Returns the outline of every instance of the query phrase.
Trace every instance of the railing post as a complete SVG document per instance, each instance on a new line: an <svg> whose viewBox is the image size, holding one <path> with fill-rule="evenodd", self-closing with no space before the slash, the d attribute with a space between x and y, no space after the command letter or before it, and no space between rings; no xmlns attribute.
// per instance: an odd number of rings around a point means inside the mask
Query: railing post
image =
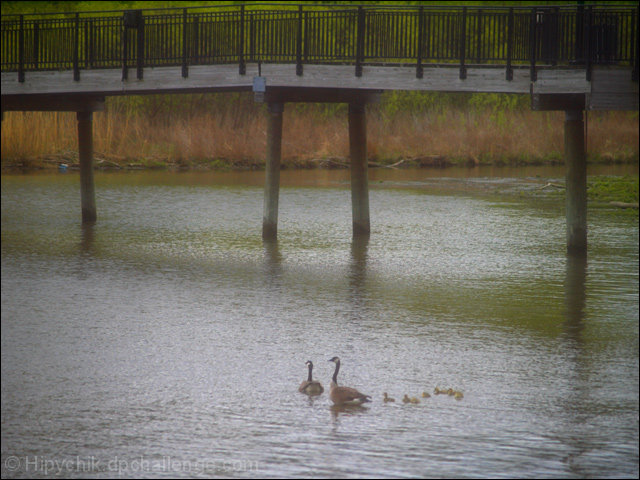
<svg viewBox="0 0 640 480"><path fill-rule="evenodd" d="M364 11L363 7L359 5L357 13L357 21L356 44L356 61L355 74L357 77L361 77L363 68L362 66L364 51L365 18Z"/></svg>
<svg viewBox="0 0 640 480"><path fill-rule="evenodd" d="M84 59L84 67L85 69L89 68L89 53L90 49L89 44L89 25L90 19L85 19L83 31L84 29L84 50L85 54Z"/></svg>
<svg viewBox="0 0 640 480"><path fill-rule="evenodd" d="M145 26L144 23L144 19L141 9L138 13L137 36L137 79L143 79L144 57L145 38L144 31Z"/></svg>
<svg viewBox="0 0 640 480"><path fill-rule="evenodd" d="M87 36L87 68L92 68L94 60L94 29L93 20L88 20L86 24Z"/></svg>
<svg viewBox="0 0 640 480"><path fill-rule="evenodd" d="M476 59L478 64L480 64L482 59L481 52L482 54L482 11L480 8L477 12L477 16L476 33L477 46Z"/></svg>
<svg viewBox="0 0 640 480"><path fill-rule="evenodd" d="M465 64L466 46L466 21L467 7L463 7L460 37L460 43L461 41L460 50L460 68L459 79L466 79L467 73Z"/></svg>
<svg viewBox="0 0 640 480"><path fill-rule="evenodd" d="M420 5L418 13L418 24L417 47L417 59L416 74L416 78L423 78L423 71L422 60L423 54L424 32L424 8Z"/></svg>
<svg viewBox="0 0 640 480"><path fill-rule="evenodd" d="M591 81L592 52L592 32L591 34L592 26L592 8L590 5L587 9L586 18L585 39L586 51L585 60L586 80Z"/></svg>
<svg viewBox="0 0 640 480"><path fill-rule="evenodd" d="M551 55L552 53L551 63L554 67L557 65L559 57L559 40L560 42L559 34L560 14L559 7L553 7L553 25L552 40Z"/></svg>
<svg viewBox="0 0 640 480"><path fill-rule="evenodd" d="M196 16L194 16L193 21L193 39L192 46L193 44L192 53L192 63L199 64L200 59L199 58L199 18Z"/></svg>
<svg viewBox="0 0 640 480"><path fill-rule="evenodd" d="M309 14L306 10L304 13L304 34L305 38L303 44L303 58L305 62L308 60L308 51L309 47L307 39L308 39L309 25Z"/></svg>
<svg viewBox="0 0 640 480"><path fill-rule="evenodd" d="M248 47L248 62L256 62L256 47L255 26L255 22L251 21L249 26L248 41L249 42Z"/></svg>
<svg viewBox="0 0 640 480"><path fill-rule="evenodd" d="M79 62L79 13L75 13L74 32L74 46L73 69L73 77L74 81L80 81Z"/></svg>
<svg viewBox="0 0 640 480"><path fill-rule="evenodd" d="M36 19L33 26L33 65L36 70L38 68L39 48L39 25Z"/></svg>
<svg viewBox="0 0 640 480"><path fill-rule="evenodd" d="M244 56L244 28L245 6L241 4L240 11L240 18L238 46L239 68L239 74L242 75L246 74L246 66Z"/></svg>
<svg viewBox="0 0 640 480"><path fill-rule="evenodd" d="M639 35L639 26L640 6L637 6L634 12L634 19L635 27L633 33L633 37L634 39L633 44L635 52L634 57L634 64L632 74L632 81L638 82L639 78L638 63L639 65L639 49L638 45Z"/></svg>
<svg viewBox="0 0 640 480"><path fill-rule="evenodd" d="M128 79L128 69L127 65L128 55L128 32L127 27L124 20L124 16L123 15L122 36L122 80L124 81Z"/></svg>
<svg viewBox="0 0 640 480"><path fill-rule="evenodd" d="M536 51L537 37L536 33L537 27L537 9L534 7L531 12L530 27L530 33L529 37L530 41L530 81L534 83L537 79L536 64Z"/></svg>
<svg viewBox="0 0 640 480"><path fill-rule="evenodd" d="M586 63L586 59L584 57L584 26L585 22L584 7L583 5L579 5L576 10L575 27L576 32L575 37L575 59L576 63Z"/></svg>
<svg viewBox="0 0 640 480"><path fill-rule="evenodd" d="M183 46L182 53L182 77L187 79L188 75L188 62L187 58L188 54L187 43L187 9L185 8L183 9L182 36L182 42Z"/></svg>
<svg viewBox="0 0 640 480"><path fill-rule="evenodd" d="M300 76L304 75L303 74L302 53L303 47L302 48L303 40L303 8L301 4L298 7L297 38L296 41L296 75Z"/></svg>
<svg viewBox="0 0 640 480"><path fill-rule="evenodd" d="M18 81L22 83L25 81L24 62L24 16L20 14L19 31L18 58Z"/></svg>
<svg viewBox="0 0 640 480"><path fill-rule="evenodd" d="M513 80L512 55L513 36L514 18L514 12L513 7L510 7L509 10L507 26L507 59L506 76L506 80L511 81Z"/></svg>

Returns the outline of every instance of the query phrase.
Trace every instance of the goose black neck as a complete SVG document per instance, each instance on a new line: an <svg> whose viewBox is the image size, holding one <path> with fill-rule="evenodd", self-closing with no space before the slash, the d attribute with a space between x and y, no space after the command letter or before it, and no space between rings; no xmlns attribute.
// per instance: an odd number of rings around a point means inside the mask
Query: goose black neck
<svg viewBox="0 0 640 480"><path fill-rule="evenodd" d="M337 376L340 368L340 362L339 360L334 363L336 363L336 367L333 376L333 381L336 385L338 384L337 380Z"/></svg>
<svg viewBox="0 0 640 480"><path fill-rule="evenodd" d="M314 364L310 363L308 365L308 382L311 382L312 380L312 373L313 365Z"/></svg>

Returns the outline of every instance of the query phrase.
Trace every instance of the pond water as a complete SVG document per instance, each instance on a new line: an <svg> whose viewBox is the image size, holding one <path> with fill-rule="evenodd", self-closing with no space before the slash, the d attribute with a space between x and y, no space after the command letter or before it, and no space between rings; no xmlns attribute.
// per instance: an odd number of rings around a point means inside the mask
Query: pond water
<svg viewBox="0 0 640 480"><path fill-rule="evenodd" d="M371 237L352 240L348 171L282 172L278 241L264 244L261 238L263 173L96 173L97 224L81 227L78 174L2 175L2 477L435 477L570 478L638 477L638 217L590 208L588 261L566 257L563 201L498 195L495 186L531 189L563 177L562 168L370 171ZM333 409L327 393L335 354L343 361L338 381L372 396L373 401L361 409ZM314 377L324 384L326 393L311 399L297 392L309 359L314 362ZM463 399L434 394L435 387L461 390ZM420 405L402 404L403 394L420 397ZM382 402L383 391L396 398L394 403Z"/></svg>

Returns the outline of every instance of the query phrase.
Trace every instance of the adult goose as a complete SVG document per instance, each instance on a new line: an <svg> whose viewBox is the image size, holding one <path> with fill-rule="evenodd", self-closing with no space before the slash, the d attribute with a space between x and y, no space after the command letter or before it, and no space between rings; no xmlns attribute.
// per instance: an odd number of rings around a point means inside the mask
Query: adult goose
<svg viewBox="0 0 640 480"><path fill-rule="evenodd" d="M299 392L304 393L311 396L323 394L324 389L320 382L312 380L312 376L313 364L309 359L304 365L308 365L308 376L307 380L302 382L299 388Z"/></svg>
<svg viewBox="0 0 640 480"><path fill-rule="evenodd" d="M330 386L330 398L335 405L359 405L366 402L370 402L371 397L361 393L357 390L353 388L341 386L338 386L337 377L340 367L340 360L336 355L328 361L335 362L335 369Z"/></svg>

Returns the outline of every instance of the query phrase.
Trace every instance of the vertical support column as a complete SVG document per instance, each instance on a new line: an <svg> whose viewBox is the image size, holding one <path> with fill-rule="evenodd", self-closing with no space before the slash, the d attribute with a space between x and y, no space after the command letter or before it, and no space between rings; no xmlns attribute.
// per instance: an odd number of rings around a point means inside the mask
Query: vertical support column
<svg viewBox="0 0 640 480"><path fill-rule="evenodd" d="M265 179L263 223L262 235L263 239L277 239L278 205L280 177L282 127L284 104L278 102L268 103L267 134L267 149Z"/></svg>
<svg viewBox="0 0 640 480"><path fill-rule="evenodd" d="M348 120L349 130L351 177L352 212L353 224L353 235L369 235L370 231L369 202L367 168L366 135L366 125L365 106L362 102L358 104L349 104Z"/></svg>
<svg viewBox="0 0 640 480"><path fill-rule="evenodd" d="M587 178L586 157L584 143L584 123L582 110L571 110L565 112L565 153L566 175L566 213L567 235L567 250L569 254L586 255L587 247Z"/></svg>
<svg viewBox="0 0 640 480"><path fill-rule="evenodd" d="M93 156L92 133L92 112L88 111L77 112L78 130L78 143L80 172L81 194L82 223L93 223L97 220L95 197L95 192L93 172Z"/></svg>

